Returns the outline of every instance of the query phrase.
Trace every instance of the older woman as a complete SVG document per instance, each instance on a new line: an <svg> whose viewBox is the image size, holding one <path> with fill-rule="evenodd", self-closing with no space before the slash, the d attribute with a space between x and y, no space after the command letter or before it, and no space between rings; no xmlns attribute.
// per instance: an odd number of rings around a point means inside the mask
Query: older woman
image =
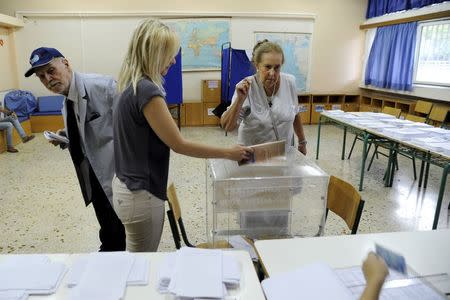
<svg viewBox="0 0 450 300"><path fill-rule="evenodd" d="M132 252L157 251L163 227L164 217L164 202L166 195L170 149L185 155L202 158L225 158L237 161L248 158L253 149L236 145L231 148L217 148L190 142L182 137L167 107L165 100L165 92L162 86L163 77L174 62L180 45L177 35L165 25L157 20L147 19L140 24L133 35L119 75L118 89L121 94L114 112L113 122L116 175L113 180L113 201L115 211L125 226L127 250Z"/></svg>
<svg viewBox="0 0 450 300"><path fill-rule="evenodd" d="M236 89L231 104L221 118L221 125L227 131L232 131L238 127L238 144L245 145L250 145L279 140L286 140L286 145L293 145L293 132L298 136L298 150L306 155L306 141L298 109L297 91L295 84L295 79L292 75L281 73L281 68L284 62L284 55L280 45L263 39L254 46L252 61L256 69L256 74L244 79L236 85Z"/></svg>

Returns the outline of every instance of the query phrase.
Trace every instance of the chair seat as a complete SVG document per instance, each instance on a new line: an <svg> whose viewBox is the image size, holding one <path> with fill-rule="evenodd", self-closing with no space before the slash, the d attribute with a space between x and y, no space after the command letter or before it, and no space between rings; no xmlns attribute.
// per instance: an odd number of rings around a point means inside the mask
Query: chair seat
<svg viewBox="0 0 450 300"><path fill-rule="evenodd" d="M196 244L196 248L209 249L223 249L234 248L225 240L220 240L215 242L215 246L211 243L201 243L197 245Z"/></svg>

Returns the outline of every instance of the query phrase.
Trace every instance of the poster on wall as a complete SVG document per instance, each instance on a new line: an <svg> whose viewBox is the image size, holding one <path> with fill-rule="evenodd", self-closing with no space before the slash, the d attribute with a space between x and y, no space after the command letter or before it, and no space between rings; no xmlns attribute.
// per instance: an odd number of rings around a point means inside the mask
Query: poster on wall
<svg viewBox="0 0 450 300"><path fill-rule="evenodd" d="M284 64L282 68L282 72L292 74L296 79L296 85L298 93L304 93L309 91L309 76L310 64L311 42L311 33L289 33L267 32L255 32L255 42L266 39L270 41L278 44L282 47L285 58Z"/></svg>
<svg viewBox="0 0 450 300"><path fill-rule="evenodd" d="M181 19L179 20L164 20L166 24L178 33L180 39L182 51L182 67L183 71L194 71L219 70L221 66L221 45L230 41L230 19Z"/></svg>

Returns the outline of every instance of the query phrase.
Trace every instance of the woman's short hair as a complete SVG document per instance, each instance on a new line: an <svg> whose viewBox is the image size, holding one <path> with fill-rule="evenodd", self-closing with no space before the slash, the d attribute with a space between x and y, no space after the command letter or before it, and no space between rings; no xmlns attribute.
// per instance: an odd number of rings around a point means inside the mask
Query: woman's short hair
<svg viewBox="0 0 450 300"><path fill-rule="evenodd" d="M124 60L119 75L118 88L121 93L124 90L131 84L135 94L136 92L137 84L142 78L146 76L162 90L163 78L161 73L164 69L176 55L179 51L180 45L179 39L176 33L167 26L158 20L149 18L143 21L139 25L135 30L133 34Z"/></svg>
<svg viewBox="0 0 450 300"><path fill-rule="evenodd" d="M270 42L269 40L265 39L264 40L258 41L256 44L253 49L252 56L252 63L254 64L255 68L259 62L260 63L263 54L272 52L279 53L282 55L282 65L284 62L284 54L282 49L281 46L274 42Z"/></svg>

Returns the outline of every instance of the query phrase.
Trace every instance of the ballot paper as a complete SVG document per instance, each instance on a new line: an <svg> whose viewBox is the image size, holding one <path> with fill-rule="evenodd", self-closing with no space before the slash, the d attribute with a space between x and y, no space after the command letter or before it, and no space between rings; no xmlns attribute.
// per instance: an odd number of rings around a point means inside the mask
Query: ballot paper
<svg viewBox="0 0 450 300"><path fill-rule="evenodd" d="M64 137L64 136L56 134L56 133L49 131L44 131L44 133L43 133L45 138L50 141L55 141L63 143L68 144L69 142L68 138Z"/></svg>
<svg viewBox="0 0 450 300"><path fill-rule="evenodd" d="M149 277L149 260L147 257L135 254L126 253L130 255L134 256L133 264L127 278L126 283L127 286L147 285ZM82 277L87 265L89 264L91 259L95 259L95 256L89 255L82 255L75 260L70 269L66 277L66 283L68 287L73 287L77 285L80 281Z"/></svg>
<svg viewBox="0 0 450 300"><path fill-rule="evenodd" d="M28 295L25 291L21 291L14 290L10 291L0 291L0 300L26 300L28 299Z"/></svg>
<svg viewBox="0 0 450 300"><path fill-rule="evenodd" d="M179 297L194 298L201 297L222 299L227 296L227 290L236 288L240 286L241 276L241 271L239 263L235 258L224 251L220 250L198 249L185 247L174 253L168 254L160 267L158 275L158 289L160 293L170 293Z"/></svg>
<svg viewBox="0 0 450 300"><path fill-rule="evenodd" d="M401 273L405 274L407 273L406 262L404 256L378 244L375 244L375 248L376 254L382 258L384 260L388 267Z"/></svg>
<svg viewBox="0 0 450 300"><path fill-rule="evenodd" d="M435 300L446 299L446 297L430 286L430 284L425 281L429 277L448 282L448 274L419 275L414 272L408 275L389 269L389 274L385 280L379 299L384 300L398 299L419 300L431 299ZM335 269L334 271L347 288L351 291L355 299L359 299L365 288L366 282L361 266L354 266L354 267Z"/></svg>
<svg viewBox="0 0 450 300"><path fill-rule="evenodd" d="M293 271L274 275L262 281L261 285L266 296L267 300L302 299L329 300L327 299L342 300L349 300L354 298L350 292L329 266L323 263L314 263L298 268Z"/></svg>
<svg viewBox="0 0 450 300"><path fill-rule="evenodd" d="M13 255L4 259L0 264L0 292L10 291L12 290L23 291L27 294L33 294L46 295L54 293L58 287L67 269L64 264L50 261L47 256L41 255Z"/></svg>
<svg viewBox="0 0 450 300"><path fill-rule="evenodd" d="M252 261L258 261L258 256L255 251L253 246L241 236L240 235L230 236L229 240L230 246L231 244L234 249L239 249L247 251L250 255Z"/></svg>
<svg viewBox="0 0 450 300"><path fill-rule="evenodd" d="M100 299L105 299L118 300L123 299L125 292L127 279L134 262L134 255L124 252L104 252L102 253L93 253L89 254L90 258L82 274L81 278L75 287L71 288L68 299L73 300Z"/></svg>

